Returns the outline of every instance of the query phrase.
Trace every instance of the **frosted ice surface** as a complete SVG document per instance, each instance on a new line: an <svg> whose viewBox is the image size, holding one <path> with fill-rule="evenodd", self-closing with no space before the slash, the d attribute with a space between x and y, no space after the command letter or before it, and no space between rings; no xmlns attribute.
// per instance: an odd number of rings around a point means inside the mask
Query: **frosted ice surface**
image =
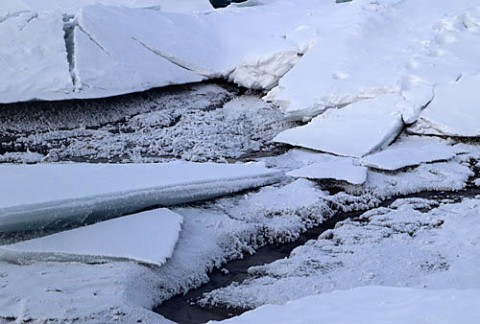
<svg viewBox="0 0 480 324"><path fill-rule="evenodd" d="M358 165L355 159L348 157L340 157L327 154L316 153L314 157L308 155L303 158L314 162L301 168L292 171L286 174L291 176L312 179L329 179L340 180L355 184L362 184L366 181L367 175L367 168L363 166ZM293 154L293 157L302 153L299 154Z"/></svg>
<svg viewBox="0 0 480 324"><path fill-rule="evenodd" d="M422 163L432 162L452 159L456 154L462 152L457 147L452 146L446 141L435 138L411 136L407 137L401 139L382 151L366 156L361 161L362 165L384 170L393 171L406 167L418 165Z"/></svg>
<svg viewBox="0 0 480 324"><path fill-rule="evenodd" d="M404 100L398 94L385 94L372 99L359 101L340 109L330 109L313 119L307 125L286 130L275 137L274 141L338 155L357 157L361 157L382 147L389 144L399 133L404 125L396 104Z"/></svg>
<svg viewBox="0 0 480 324"><path fill-rule="evenodd" d="M0 259L9 260L15 259L19 262L27 262L31 260L46 261L85 261L118 260L130 259L138 262L154 264L159 266L166 262L167 258L171 257L180 233L183 217L167 209L157 209L78 228L31 240L0 247Z"/></svg>
<svg viewBox="0 0 480 324"><path fill-rule="evenodd" d="M33 229L40 227L50 226L65 222L81 223L88 218L110 218L156 205L171 205L211 198L273 183L282 179L283 172L265 168L262 163L244 164L229 164L173 162L161 164L48 164L24 165L0 165L0 193L0 231L11 231Z"/></svg>
<svg viewBox="0 0 480 324"><path fill-rule="evenodd" d="M480 99L478 95L478 90L480 86L480 74L464 76L457 82L438 85L435 89L435 95L432 101L421 114L417 124L412 127L409 131L413 133L452 136L458 136L473 137L480 136Z"/></svg>

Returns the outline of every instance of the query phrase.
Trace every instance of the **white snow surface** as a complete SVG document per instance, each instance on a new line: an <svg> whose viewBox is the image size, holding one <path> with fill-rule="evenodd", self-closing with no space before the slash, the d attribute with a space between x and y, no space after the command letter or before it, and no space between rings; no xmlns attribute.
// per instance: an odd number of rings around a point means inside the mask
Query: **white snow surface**
<svg viewBox="0 0 480 324"><path fill-rule="evenodd" d="M21 73L1 73L0 103L39 99L95 98L133 92L166 85L194 82L210 78L222 77L251 88L272 89L267 98L280 104L290 118L303 119L312 117L326 109L391 92L402 94L405 99L404 109L409 123L414 122L423 107L432 98L432 89L437 83L454 81L460 74L480 72L477 64L480 11L475 0L465 0L439 5L432 0L422 2L389 0L379 3L363 0L337 4L333 1L313 0L282 0L231 6L220 10L212 10L207 0L174 1L170 0L117 0L47 1L25 0L0 3L0 38L17 40L2 48L4 60L0 61L0 71L21 71ZM40 48L30 51L25 46Z"/></svg>
<svg viewBox="0 0 480 324"><path fill-rule="evenodd" d="M80 9L88 5L97 4L112 6L122 6L132 8L153 8L157 10L168 11L183 12L204 11L213 9L209 1L207 0L183 0L179 1L173 0L44 0L40 1L36 0L17 0L13 1L6 1L0 4L0 12L14 12L17 10L28 10L37 12L46 11L57 11L63 13L74 14Z"/></svg>
<svg viewBox="0 0 480 324"><path fill-rule="evenodd" d="M457 82L440 84L435 87L435 95L432 101L420 115L420 119L409 132L415 133L433 135L475 137L480 136L480 112L479 114L480 100L478 94L478 90L480 86L480 74L462 76Z"/></svg>
<svg viewBox="0 0 480 324"><path fill-rule="evenodd" d="M210 198L276 182L282 179L283 172L265 168L262 163L232 164L172 162L160 164L47 164L25 165L0 165L1 180L0 187L0 230L4 231L32 229L52 225L61 221L81 223L89 217L110 218L156 205L171 205Z"/></svg>
<svg viewBox="0 0 480 324"><path fill-rule="evenodd" d="M432 162L444 160L448 160L456 156L456 154L463 152L460 148L450 145L447 141L435 138L425 137L410 136L402 138L387 148L379 152L366 156L359 161L362 165L381 170L394 171L405 167L418 165L422 163Z"/></svg>
<svg viewBox="0 0 480 324"><path fill-rule="evenodd" d="M151 264L159 266L165 263L167 259L171 257L180 233L183 217L167 209L158 209L102 222L22 242L0 247L0 260L19 263L24 263L32 260L47 261L86 261L119 260L132 260L138 262Z"/></svg>
<svg viewBox="0 0 480 324"><path fill-rule="evenodd" d="M362 100L342 108L329 109L324 113L316 117L306 125L286 130L275 137L274 141L278 142L343 156L362 157L391 143L400 132L403 126L401 115L396 105L402 100L398 94L385 94L372 99Z"/></svg>
<svg viewBox="0 0 480 324"><path fill-rule="evenodd" d="M287 324L298 323L426 323L475 323L480 316L480 311L477 306L480 301L480 289L445 289L435 290L374 286L368 286L307 297L289 302L283 305L265 305L236 317L220 322L223 323L283 323ZM212 321L211 323L220 323Z"/></svg>
<svg viewBox="0 0 480 324"><path fill-rule="evenodd" d="M316 46L306 53L302 60L279 81L279 85L269 93L268 98L279 103L289 118L302 119L314 116L327 108L347 104L384 93L392 92L404 94L412 109L417 111L428 102L432 87L439 82L454 81L462 72L479 72L478 65L473 58L479 54L478 37L479 16L478 3L473 0L464 0L440 5L435 1L399 1L393 0L377 2L357 0L337 5L312 23L316 31Z"/></svg>

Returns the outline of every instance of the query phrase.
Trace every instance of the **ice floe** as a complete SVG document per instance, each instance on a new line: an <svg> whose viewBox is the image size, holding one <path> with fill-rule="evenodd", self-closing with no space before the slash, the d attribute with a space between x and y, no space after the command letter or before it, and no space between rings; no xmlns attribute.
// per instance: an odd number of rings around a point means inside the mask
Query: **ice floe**
<svg viewBox="0 0 480 324"><path fill-rule="evenodd" d="M356 159L348 157L341 157L327 154L315 153L299 150L294 150L291 155L295 160L306 161L307 165L289 172L286 174L295 177L312 179L339 180L358 185L364 183L367 178L367 168L359 165Z"/></svg>
<svg viewBox="0 0 480 324"><path fill-rule="evenodd" d="M404 127L401 116L396 105L403 100L398 94L385 94L372 99L358 101L343 108L330 109L313 119L306 125L284 131L274 138L274 141L338 155L357 157L362 157L391 143Z"/></svg>
<svg viewBox="0 0 480 324"><path fill-rule="evenodd" d="M453 158L458 153L464 151L459 148L452 146L446 141L437 138L410 136L401 139L382 151L366 156L361 159L360 163L365 166L382 170L393 171L406 167L418 165L424 163L446 160Z"/></svg>
<svg viewBox="0 0 480 324"><path fill-rule="evenodd" d="M274 170L265 168L263 164L228 164L173 162L162 164L66 164L8 165L0 165L1 180L0 187L0 231L9 231L33 229L40 227L52 226L67 222L81 223L88 219L104 219L119 216L125 213L137 211L150 206L159 205L171 205L216 197L276 182L282 179L284 173Z"/></svg>
<svg viewBox="0 0 480 324"><path fill-rule="evenodd" d="M154 210L93 224L35 239L0 247L0 259L9 262L24 263L32 260L43 261L75 261L98 262L112 260L131 260L160 266L171 256L180 233L183 217L167 209Z"/></svg>
<svg viewBox="0 0 480 324"><path fill-rule="evenodd" d="M462 76L457 82L453 83L440 84L435 87L435 95L432 101L421 114L417 123L408 131L413 133L424 134L448 136L452 136L475 137L480 136L480 115L479 110L480 104L480 100L477 94L480 84L480 74Z"/></svg>

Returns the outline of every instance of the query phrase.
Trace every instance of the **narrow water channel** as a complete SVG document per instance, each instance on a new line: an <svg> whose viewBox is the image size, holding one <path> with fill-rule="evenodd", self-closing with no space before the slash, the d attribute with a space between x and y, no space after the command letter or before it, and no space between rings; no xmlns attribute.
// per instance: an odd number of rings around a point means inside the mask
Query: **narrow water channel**
<svg viewBox="0 0 480 324"><path fill-rule="evenodd" d="M192 290L185 295L177 295L155 308L154 311L175 322L183 324L192 324L205 323L211 320L221 320L236 316L246 311L245 309L228 309L220 307L205 308L197 305L195 301L201 298L203 294L222 287L225 287L235 282L240 283L248 277L248 269L253 266L261 265L272 262L276 260L288 257L293 249L306 243L308 240L315 239L322 233L328 229L332 229L339 222L349 218L354 218L359 216L365 212L365 210L346 213L341 213L329 219L323 223L303 233L296 241L284 244L270 244L258 249L254 255L245 255L243 259L232 261L228 263L221 269L215 269L209 275L210 281L196 289ZM445 191L433 192L429 191L408 195L395 197L384 201L381 206L388 206L397 199L402 198L422 198L436 200L440 202L447 200L454 202L458 202L465 198L470 198L480 195L480 188L470 185L467 189L454 192Z"/></svg>
<svg viewBox="0 0 480 324"><path fill-rule="evenodd" d="M196 289L192 290L185 295L178 295L166 301L154 309L154 311L171 320L178 323L185 324L205 323L211 320L223 320L240 314L246 311L245 309L205 308L199 306L194 302L203 296L203 294L219 288L227 286L234 282L240 283L248 277L248 269L253 266L261 265L272 262L276 260L288 257L293 249L306 243L308 240L315 239L326 230L334 227L336 223L349 218L353 218L361 215L364 211L353 212L340 214L331 218L319 225L303 233L296 241L283 244L272 244L259 248L254 255L245 255L243 259L231 261L225 265L222 269L216 269L209 274L210 280L209 282Z"/></svg>

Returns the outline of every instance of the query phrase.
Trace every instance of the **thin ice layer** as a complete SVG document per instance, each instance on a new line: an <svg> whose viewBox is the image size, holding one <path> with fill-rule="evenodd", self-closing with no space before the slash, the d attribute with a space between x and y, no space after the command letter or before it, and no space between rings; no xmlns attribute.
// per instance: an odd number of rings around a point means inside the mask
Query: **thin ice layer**
<svg viewBox="0 0 480 324"><path fill-rule="evenodd" d="M356 165L354 159L347 157L341 157L325 154L315 154L316 156L312 159L314 162L303 167L292 171L286 174L295 177L314 179L329 179L345 181L355 185L363 184L367 178L367 167Z"/></svg>
<svg viewBox="0 0 480 324"><path fill-rule="evenodd" d="M69 164L0 165L0 193L0 231L14 231L32 229L70 222L81 223L87 219L105 219L140 210L149 206L178 204L211 198L273 183L282 179L284 173L266 168L261 163L245 164L229 164L173 162L161 164Z"/></svg>
<svg viewBox="0 0 480 324"><path fill-rule="evenodd" d="M385 94L369 100L363 100L352 104L340 109L330 109L321 115L316 117L307 125L287 130L275 137L274 141L338 155L360 157L370 153L390 143L401 132L403 125L401 115L398 111L397 104L403 100L398 94Z"/></svg>
<svg viewBox="0 0 480 324"><path fill-rule="evenodd" d="M165 263L167 259L171 257L180 233L183 217L167 209L154 210L102 222L31 240L0 247L0 258L9 261L14 259L19 262L33 260L66 261L132 260L137 262L153 264L159 266Z"/></svg>
<svg viewBox="0 0 480 324"><path fill-rule="evenodd" d="M446 141L435 138L411 136L401 139L382 151L366 156L361 161L362 165L382 170L393 171L410 166L418 165L424 163L447 160L452 158L462 151L457 148L452 146Z"/></svg>

